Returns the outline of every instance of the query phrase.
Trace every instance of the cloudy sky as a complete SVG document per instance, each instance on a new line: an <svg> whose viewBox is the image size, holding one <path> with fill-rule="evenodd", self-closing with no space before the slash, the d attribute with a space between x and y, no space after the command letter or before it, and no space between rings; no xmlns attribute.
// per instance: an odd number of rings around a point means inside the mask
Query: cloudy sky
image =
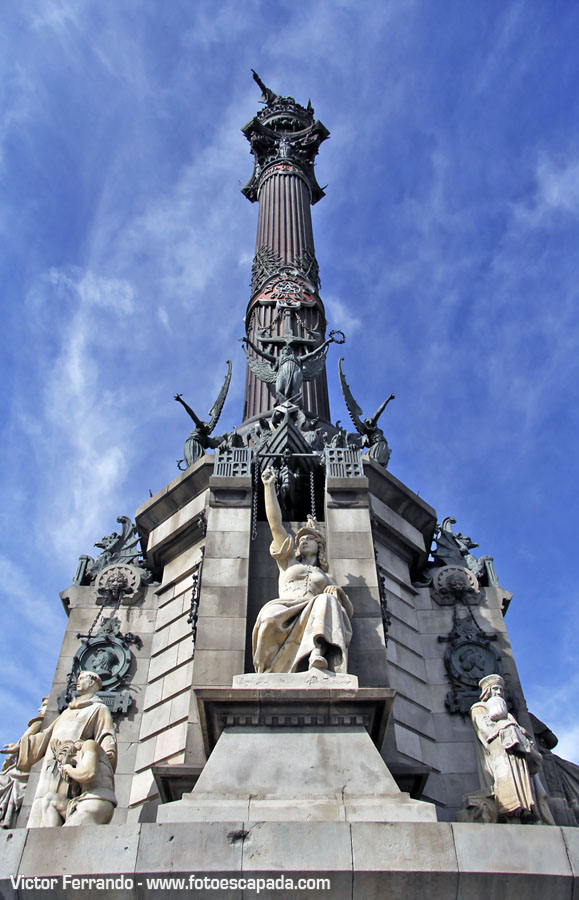
<svg viewBox="0 0 579 900"><path fill-rule="evenodd" d="M393 451L389 469L481 545L478 552L492 555L502 585L515 593L507 621L528 705L560 735L560 753L579 762L576 539L577 469L579 142L579 5L568 0L555 5L545 0L168 0L7 0L0 13L0 212L2 308L2 505L0 675L1 741L17 739L50 685L65 622L57 592L70 585L79 554L91 553L92 544L176 475L190 421L171 396L178 390L203 415L215 398L230 357L235 373L220 428L240 423L244 366L241 338L258 210L239 193L253 168L241 127L259 108L251 67L276 91L311 103L333 136L321 149L316 173L328 196L313 209L315 239L329 324L346 332L345 370L357 401L370 414L391 391L397 395L383 419ZM337 382L337 351L329 350L329 375L333 419L348 420Z"/></svg>

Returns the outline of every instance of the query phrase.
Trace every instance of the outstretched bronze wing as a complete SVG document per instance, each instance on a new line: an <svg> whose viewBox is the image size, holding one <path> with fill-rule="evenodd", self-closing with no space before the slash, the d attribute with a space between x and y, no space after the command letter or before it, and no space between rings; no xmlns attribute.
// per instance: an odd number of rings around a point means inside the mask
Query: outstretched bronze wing
<svg viewBox="0 0 579 900"><path fill-rule="evenodd" d="M267 383L273 383L276 381L277 373L276 372L268 361L264 359L260 359L250 356L244 348L248 365L252 373L261 380Z"/></svg>
<svg viewBox="0 0 579 900"><path fill-rule="evenodd" d="M323 372L325 365L328 350L328 346L324 346L323 351L320 347L320 353L313 356L303 362L301 366L304 381L311 381L317 377Z"/></svg>
<svg viewBox="0 0 579 900"><path fill-rule="evenodd" d="M228 391L231 379L232 371L232 364L230 360L227 360L228 371L225 380L218 397L209 412L210 420L208 427L208 434L211 434L215 427L219 419Z"/></svg>
<svg viewBox="0 0 579 900"><path fill-rule="evenodd" d="M347 408L351 419L357 431L362 435L366 434L367 430L362 421L363 412L356 402L346 381L342 368L343 358L339 358L339 374L342 391Z"/></svg>

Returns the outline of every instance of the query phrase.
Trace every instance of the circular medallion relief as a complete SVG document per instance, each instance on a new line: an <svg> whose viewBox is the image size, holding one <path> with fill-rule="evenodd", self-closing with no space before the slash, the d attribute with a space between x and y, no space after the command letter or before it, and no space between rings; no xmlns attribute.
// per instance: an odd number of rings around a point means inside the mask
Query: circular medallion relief
<svg viewBox="0 0 579 900"><path fill-rule="evenodd" d="M481 678L489 674L495 673L500 674L501 666L499 654L484 639L467 638L448 648L445 655L448 668L452 676L458 681L476 689Z"/></svg>

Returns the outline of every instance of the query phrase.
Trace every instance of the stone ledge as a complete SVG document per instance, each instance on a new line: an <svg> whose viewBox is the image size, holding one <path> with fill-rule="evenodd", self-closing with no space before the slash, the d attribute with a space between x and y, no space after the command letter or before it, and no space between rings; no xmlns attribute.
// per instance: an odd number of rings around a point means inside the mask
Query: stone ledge
<svg viewBox="0 0 579 900"><path fill-rule="evenodd" d="M192 499L208 488L214 465L214 456L206 454L191 467L182 473L137 509L135 516L135 520L144 545L146 545L150 532L176 512L181 509Z"/></svg>
<svg viewBox="0 0 579 900"><path fill-rule="evenodd" d="M367 730L376 746L381 747L395 694L394 690L386 688L324 687L306 687L300 674L294 676L302 686L293 687L289 684L275 688L269 686L272 677L267 675L263 687L195 688L206 753L209 757L225 727L263 727L284 728L352 726L361 725Z"/></svg>
<svg viewBox="0 0 579 900"><path fill-rule="evenodd" d="M577 846L575 829L554 827L428 823L330 822L273 822L247 823L242 817L225 822L167 823L26 830L6 832L6 841L19 843L15 855L2 853L0 890L3 897L15 897L9 875L90 875L116 877L120 872L134 879L135 886L121 895L128 900L165 895L145 890L145 875L159 873L176 876L202 872L220 875L293 872L303 874L328 874L332 881L332 900L372 900L388 896L422 900L425 896L466 900L499 896L503 900L570 900L579 887L579 877L573 875L565 850L565 842ZM50 895L55 900L72 896L57 886ZM103 891L85 891L82 897L103 898ZM19 867L20 849L24 840L28 845ZM20 890L19 897L33 896L33 892ZM279 891L276 898L293 896Z"/></svg>

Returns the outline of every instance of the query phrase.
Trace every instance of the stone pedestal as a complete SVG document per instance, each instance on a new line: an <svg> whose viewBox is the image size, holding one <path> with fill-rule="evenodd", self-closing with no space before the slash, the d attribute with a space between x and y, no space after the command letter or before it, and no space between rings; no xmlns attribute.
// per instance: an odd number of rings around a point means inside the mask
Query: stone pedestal
<svg viewBox="0 0 579 900"><path fill-rule="evenodd" d="M413 800L399 789L376 747L381 746L395 691L384 688L359 688L357 677L317 671L284 675L245 675L234 677L232 689L205 689L196 691L205 743L209 759L194 789L180 800L158 807L158 822L197 821L307 821L436 822L436 813L433 805Z"/></svg>

